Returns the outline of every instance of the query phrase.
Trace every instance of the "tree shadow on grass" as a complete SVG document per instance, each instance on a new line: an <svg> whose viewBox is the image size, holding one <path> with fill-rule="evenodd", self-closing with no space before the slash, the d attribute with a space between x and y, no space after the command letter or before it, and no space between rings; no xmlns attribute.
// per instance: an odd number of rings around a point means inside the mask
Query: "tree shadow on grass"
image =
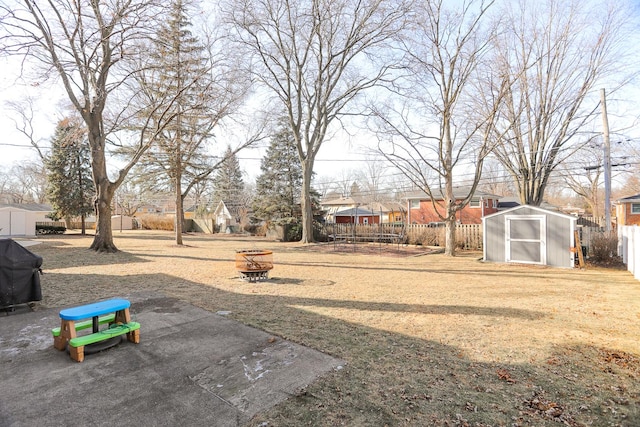
<svg viewBox="0 0 640 427"><path fill-rule="evenodd" d="M161 292L213 312L225 310L238 321L346 360L347 366L319 379L284 402L256 416L249 425L258 426L267 424L282 426L384 425L555 426L559 423L570 426L603 425L636 426L640 421L640 365L637 355L591 345L557 345L541 360L533 360L528 363L498 363L478 362L458 348L433 340L417 338L335 318L299 308L309 306L396 313L400 317L406 314L454 314L516 317L527 321L544 319L538 313L504 307L485 308L481 307L356 302L326 299L235 293L161 274L122 276L83 275L85 285L91 292L85 294L70 274L54 274L50 276L51 288L59 288L93 300L142 292ZM49 292L45 283L43 292Z"/></svg>

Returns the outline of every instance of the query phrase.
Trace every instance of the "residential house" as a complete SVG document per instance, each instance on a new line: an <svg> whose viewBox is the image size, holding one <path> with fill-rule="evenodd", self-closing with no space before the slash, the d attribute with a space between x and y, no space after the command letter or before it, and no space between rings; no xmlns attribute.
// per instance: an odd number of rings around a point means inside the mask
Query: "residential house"
<svg viewBox="0 0 640 427"><path fill-rule="evenodd" d="M150 215L157 214L161 213L161 208L155 205L151 204L144 204L136 208L134 215L135 216Z"/></svg>
<svg viewBox="0 0 640 427"><path fill-rule="evenodd" d="M240 206L236 206L222 200L218 204L213 214L218 232L223 233L232 233L240 231L241 222L243 217Z"/></svg>
<svg viewBox="0 0 640 427"><path fill-rule="evenodd" d="M430 197L425 192L417 192L407 196L407 224L426 224L443 222L438 213L444 214L444 197L436 198L436 206L435 210ZM494 195L477 190L468 204L461 210L457 214L457 219L460 224L481 224L483 217L497 212L499 196ZM458 201L468 194L468 189L462 188L454 189L454 196ZM442 207L438 208L439 203Z"/></svg>
<svg viewBox="0 0 640 427"><path fill-rule="evenodd" d="M335 223L340 224L380 224L380 214L371 211L360 207L354 207L356 208L351 208L340 211L333 214L335 221Z"/></svg>
<svg viewBox="0 0 640 427"><path fill-rule="evenodd" d="M640 194L634 195L619 199L616 202L616 209L617 225L623 226L624 225L640 225Z"/></svg>
<svg viewBox="0 0 640 427"><path fill-rule="evenodd" d="M320 202L321 209L324 213L324 218L326 222L331 223L336 223L335 214L338 212L357 207L362 204L360 201L350 197L338 197L340 198L326 200Z"/></svg>
<svg viewBox="0 0 640 427"><path fill-rule="evenodd" d="M325 221L329 223L339 223L336 214L340 212L344 218L344 211L358 208L358 212L366 211L370 212L372 217L377 217L376 222L372 222L373 218L370 223L398 223L404 221L406 214L406 209L403 204L394 202L381 203L379 202L367 203L362 199L351 197L340 197L338 198L325 200L320 203L321 209L325 212L324 217ZM339 220L344 222L344 219Z"/></svg>

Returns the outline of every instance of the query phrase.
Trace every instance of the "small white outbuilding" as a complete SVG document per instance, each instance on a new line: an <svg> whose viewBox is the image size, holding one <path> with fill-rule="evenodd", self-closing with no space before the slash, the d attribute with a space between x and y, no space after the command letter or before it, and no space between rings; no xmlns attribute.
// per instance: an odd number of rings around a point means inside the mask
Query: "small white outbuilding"
<svg viewBox="0 0 640 427"><path fill-rule="evenodd" d="M575 259L575 235L577 217L533 206L523 205L483 217L483 249L484 261L498 262L535 264L569 268L574 267Z"/></svg>
<svg viewBox="0 0 640 427"><path fill-rule="evenodd" d="M50 206L41 204L0 204L0 236L5 237L32 237L36 235L36 222L47 222L52 221L45 216L53 211Z"/></svg>

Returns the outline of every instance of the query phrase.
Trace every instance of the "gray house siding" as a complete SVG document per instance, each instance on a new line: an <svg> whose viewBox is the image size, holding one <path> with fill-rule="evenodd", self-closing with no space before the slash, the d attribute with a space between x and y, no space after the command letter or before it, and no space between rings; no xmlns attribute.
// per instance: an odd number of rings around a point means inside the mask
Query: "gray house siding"
<svg viewBox="0 0 640 427"><path fill-rule="evenodd" d="M560 267L573 267L573 254L571 250L574 240L573 234L575 229L576 218L566 215L531 206L521 206L488 216L483 219L484 233L484 260L494 262L512 262L538 264Z"/></svg>

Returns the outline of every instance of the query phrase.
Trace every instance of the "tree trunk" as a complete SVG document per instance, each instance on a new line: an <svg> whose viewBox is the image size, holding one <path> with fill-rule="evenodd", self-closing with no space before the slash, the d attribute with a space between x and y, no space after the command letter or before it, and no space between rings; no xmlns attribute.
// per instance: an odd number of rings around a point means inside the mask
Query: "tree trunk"
<svg viewBox="0 0 640 427"><path fill-rule="evenodd" d="M119 251L113 242L113 235L111 225L111 202L113 197L114 187L109 181L106 175L106 171L99 181L95 179L95 170L94 173L94 179L97 184L96 186L97 194L95 202L96 216L96 230L93 242L89 248L98 252L106 252L113 253Z"/></svg>
<svg viewBox="0 0 640 427"><path fill-rule="evenodd" d="M447 188L445 193L447 193L445 203L446 218L445 219L445 250L444 254L447 256L455 256L456 240L456 218L455 201L453 198L453 190L452 185L446 187L451 187L451 189Z"/></svg>
<svg viewBox="0 0 640 427"><path fill-rule="evenodd" d="M176 211L175 214L175 222L174 226L175 230L175 239L176 245L183 245L182 232L183 234L183 215L184 217L183 208L183 202L181 186L181 178L180 173L176 173L175 184Z"/></svg>
<svg viewBox="0 0 640 427"><path fill-rule="evenodd" d="M111 203L115 192L116 186L110 182L108 177L104 152L105 139L101 132L101 121L95 114L89 113L84 116L89 131L88 136L91 149L92 167L93 178L96 189L96 198L94 204L96 216L96 232L92 243L90 249L100 252L106 252L111 253L119 251L113 242L113 235L111 225Z"/></svg>
<svg viewBox="0 0 640 427"><path fill-rule="evenodd" d="M313 164L308 160L302 161L302 174L303 176L301 196L302 224L302 237L300 241L302 243L310 243L314 242L313 229L313 210L311 196L311 180L313 172Z"/></svg>

